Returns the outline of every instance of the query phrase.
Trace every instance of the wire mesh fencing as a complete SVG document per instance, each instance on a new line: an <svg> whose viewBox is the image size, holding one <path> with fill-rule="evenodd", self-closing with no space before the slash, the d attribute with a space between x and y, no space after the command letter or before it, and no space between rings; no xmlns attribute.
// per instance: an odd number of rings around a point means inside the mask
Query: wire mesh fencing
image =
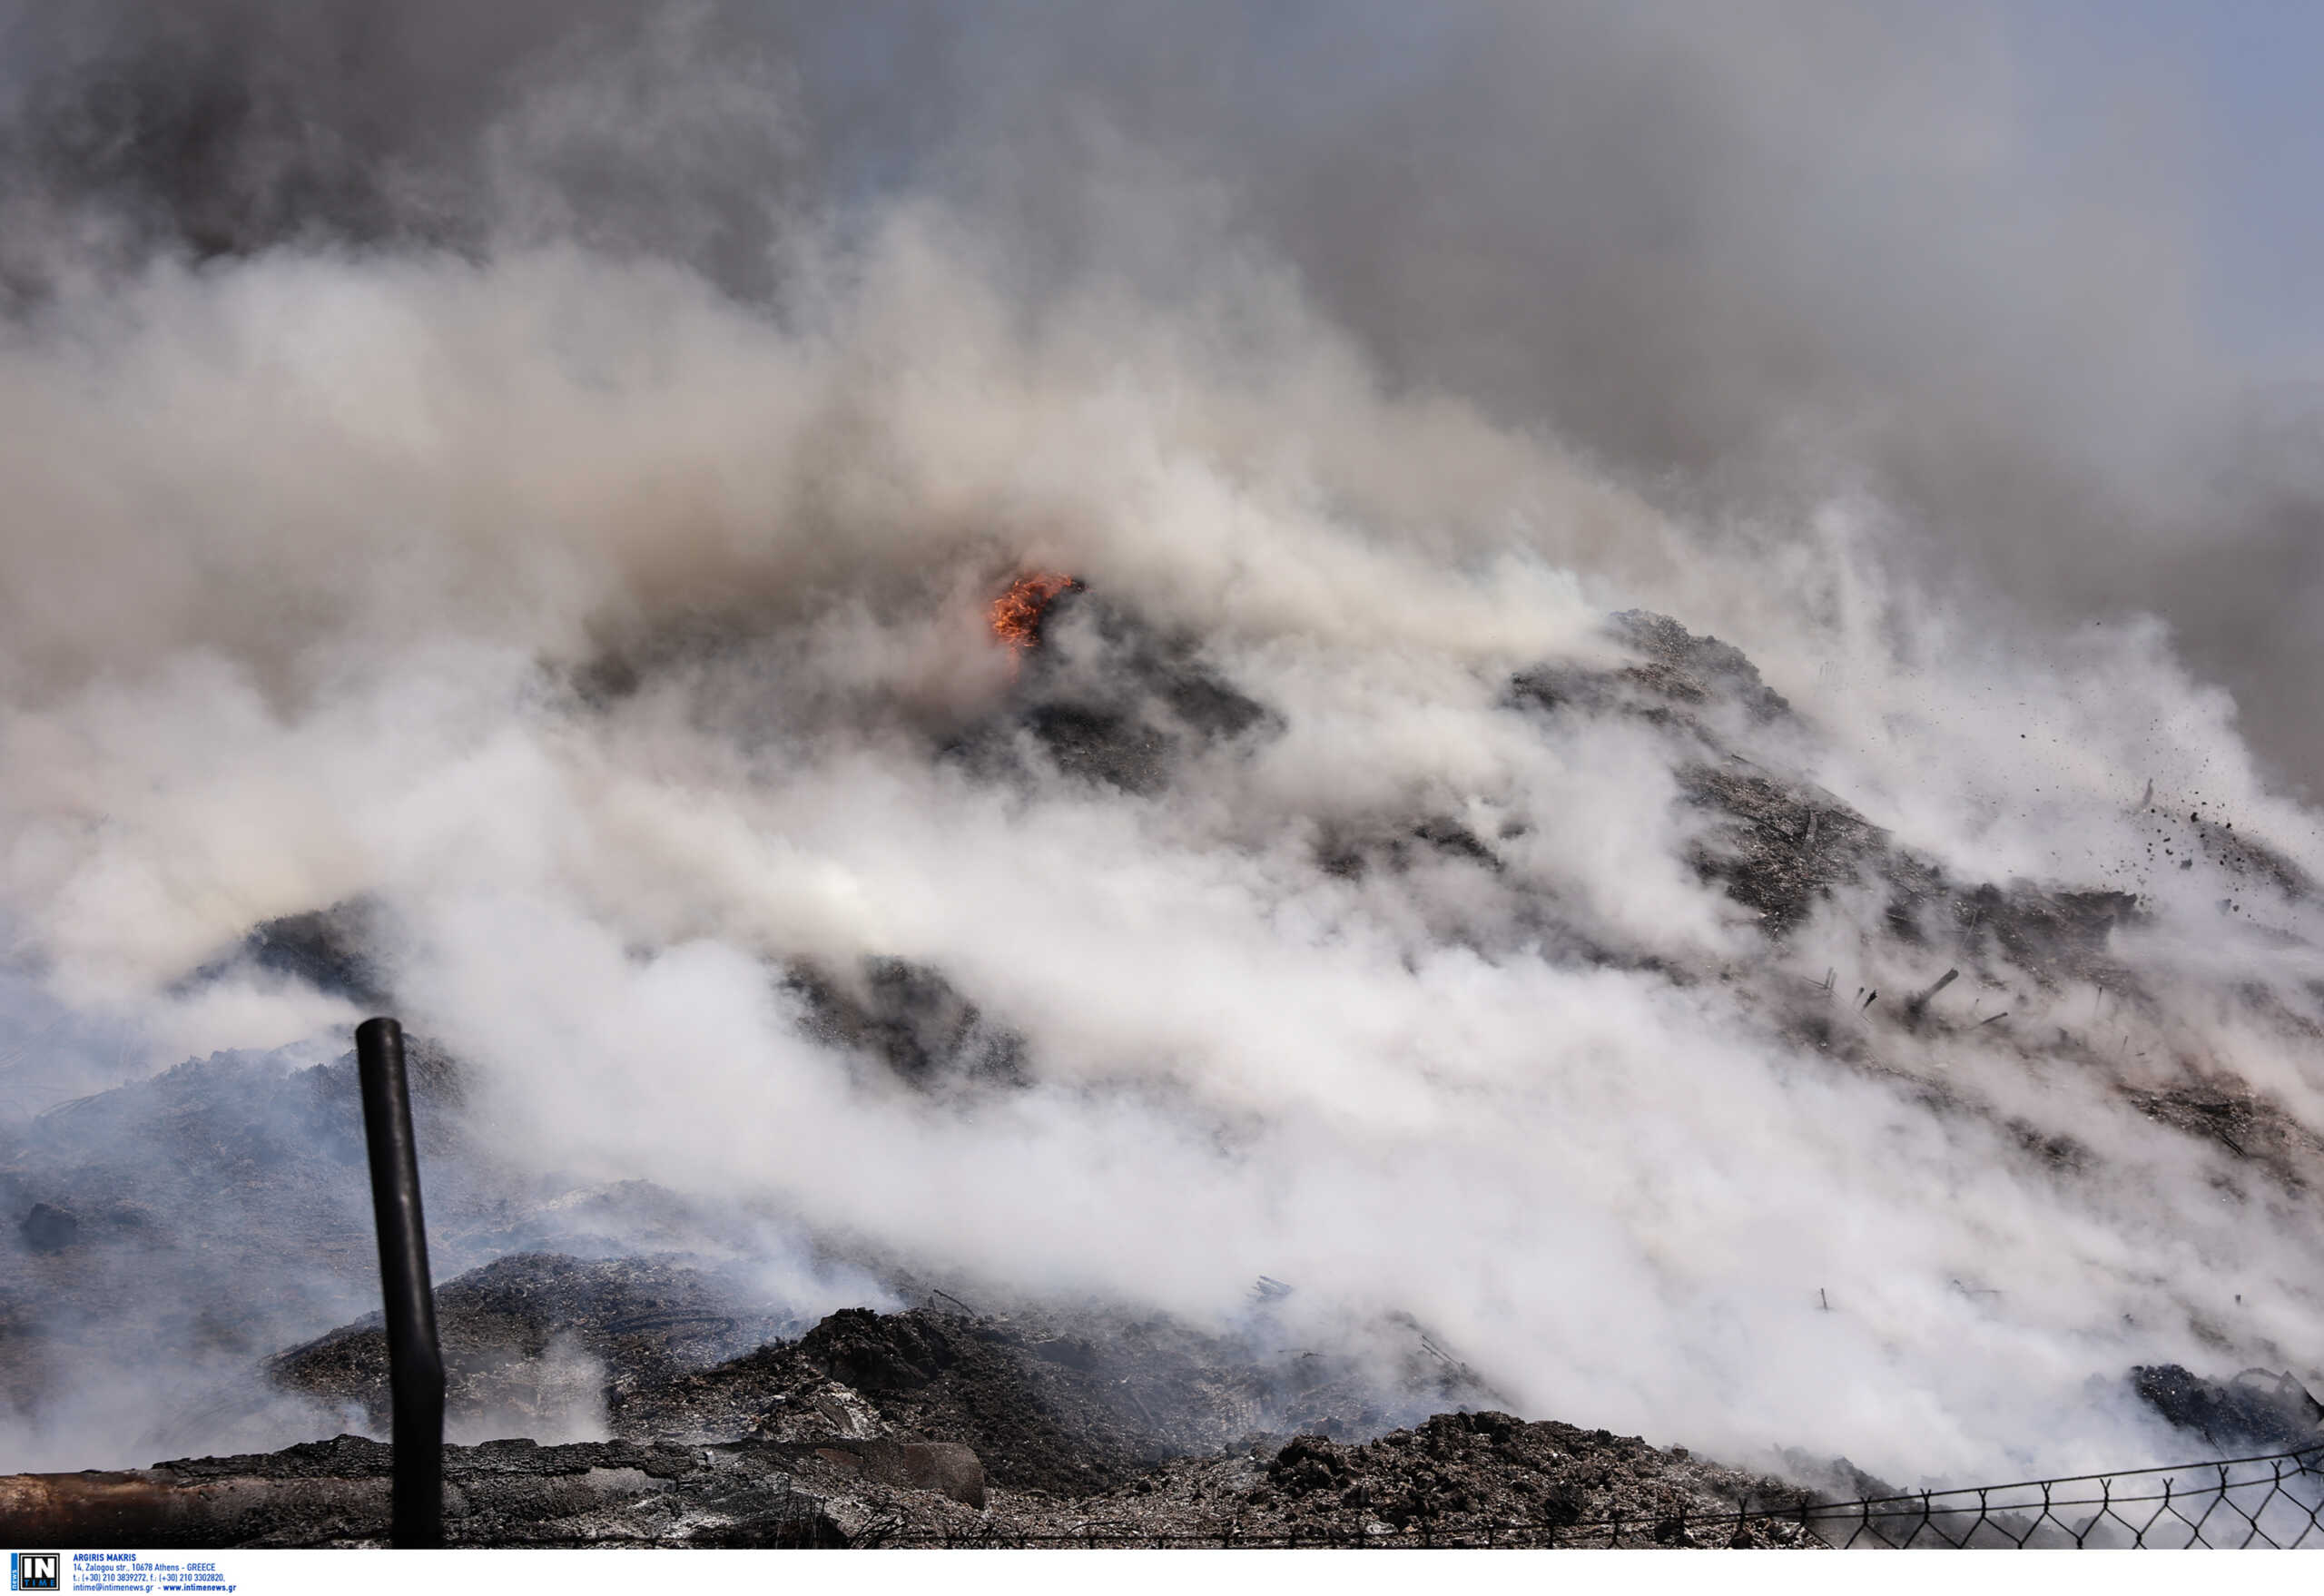
<svg viewBox="0 0 2324 1596"><path fill-rule="evenodd" d="M978 1548L2083 1548L2324 1549L2324 1439L2301 1449L2260 1456L1839 1502L1790 1499L1779 1504L1683 1509L1585 1522L1498 1522L1472 1518L1394 1526L1376 1522L1290 1527L1226 1521L1202 1529L1159 1530L1132 1523L1092 1521L1066 1529L1029 1532L991 1525L932 1532L893 1521L867 1526L853 1538L858 1546Z"/></svg>
<svg viewBox="0 0 2324 1596"><path fill-rule="evenodd" d="M2300 1450L2258 1457L1888 1497L1804 1509L1803 1520L1829 1545L1880 1547L2324 1548L2324 1442Z"/></svg>

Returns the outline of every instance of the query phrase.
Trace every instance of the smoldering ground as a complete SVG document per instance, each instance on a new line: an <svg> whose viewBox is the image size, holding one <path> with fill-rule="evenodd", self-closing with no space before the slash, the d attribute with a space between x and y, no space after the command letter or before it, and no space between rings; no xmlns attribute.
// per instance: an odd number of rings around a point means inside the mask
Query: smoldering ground
<svg viewBox="0 0 2324 1596"><path fill-rule="evenodd" d="M476 20L412 6L360 40L329 13L230 5L146 32L95 9L18 11L12 227L0 415L15 508L0 559L0 798L18 1032L134 1039L109 1062L76 1043L19 1114L217 1049L320 1045L361 1011L346 993L233 955L253 925L339 903L371 904L376 981L463 1066L462 1145L538 1204L646 1181L804 1310L875 1289L818 1247L1220 1322L1261 1273L1299 1284L1280 1311L1319 1341L1393 1310L1418 1313L1521 1408L1736 1453L1801 1444L1897 1476L2119 1463L2169 1447L2119 1384L2132 1363L2260 1363L2316 1375L2317 835L2163 629L2093 587L2039 626L1929 574L1929 537L1999 538L2018 511L1939 489L2038 439L1958 436L1962 415L2068 412L2087 430L2046 503L2134 499L2147 436L2208 449L2210 417L2052 403L2005 362L1994 413L1872 305L1833 330L1817 370L1892 395L1923 472L1751 357L1716 364L1727 400L1639 310L1636 368L1514 316L1522 382L1423 317L1413 232L1302 215L1291 195L1330 192L1301 137L1237 128L1238 170L1120 78L1119 41L995 65L993 38L904 14L838 27L739 11ZM1727 888L1731 836L1700 772L1751 772L1883 842L1778 925ZM1009 1049L1006 1069L906 1079L817 1006L899 967L935 972ZM2074 958L1989 939L1965 980L1908 1010L1955 958L1935 917L1994 894L2117 891L2137 903ZM78 1396L119 1377L56 1355L24 1404L18 1462L113 1462ZM1607 617L1642 606L1739 644L1784 707L1669 665ZM367 1265L344 1235L288 1270L273 1346L348 1318ZM1731 292L1699 325L1782 329L1801 291L1746 228ZM1021 569L1081 579L1034 655L994 639L984 606ZM1704 46L1601 22L1559 39L1697 84ZM2007 250L1948 284L2039 326L2050 270ZM1538 239L1521 215L1464 303L1490 325ZM1706 118L1767 117L1772 65L1743 53ZM2190 1133L2203 1090L2271 1128L2265 1147ZM159 1246L119 1279L197 1297L215 1285ZM1527 202L1630 192L1628 156ZM1458 24L1413 70L1482 69ZM1739 420L1761 391L1789 430L1768 448ZM1836 198L1813 213L1836 251L1861 222ZM1818 47L1887 61L1895 42L1848 31ZM1944 152L1924 110L1884 136ZM478 1221L463 1256L519 1239ZM1518 693L1541 668L1588 691ZM2176 342L2121 354L2176 371Z"/></svg>

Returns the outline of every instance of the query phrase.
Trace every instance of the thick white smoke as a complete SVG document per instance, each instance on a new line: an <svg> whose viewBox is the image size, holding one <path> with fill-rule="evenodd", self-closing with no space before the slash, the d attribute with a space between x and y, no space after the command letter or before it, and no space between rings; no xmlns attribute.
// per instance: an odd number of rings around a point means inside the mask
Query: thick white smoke
<svg viewBox="0 0 2324 1596"><path fill-rule="evenodd" d="M344 1002L270 977L184 982L260 921L361 897L387 910L402 1016L470 1066L474 1115L508 1160L581 1184L637 1179L1029 1292L1106 1295L1206 1319L1231 1312L1257 1273L1294 1281L1315 1334L1344 1313L1418 1311L1531 1416L1560 1416L1738 1457L1797 1444L1902 1479L2127 1463L2166 1446L2123 1402L2117 1376L2139 1361L2260 1362L2316 1380L2324 1307L2312 1198L2143 1115L2131 1092L2230 1077L2324 1128L2315 906L2211 862L2148 861L2156 810L2203 813L2324 875L2314 821L2256 776L2224 695L2191 681L2147 621L2028 640L1896 576L1878 502L1837 499L1795 524L1679 522L1560 448L1439 393L1396 391L1195 188L1118 171L1107 200L1200 267L1160 289L1107 264L1033 266L984 218L926 200L788 224L779 299L740 299L684 265L588 245L537 216L488 250L305 244L74 276L0 331L0 470L13 489L0 576L0 905L16 939L8 1047L54 1019L135 1046L73 1066L79 1090L219 1049L310 1041L359 1017ZM1636 605L1739 644L1800 714L1757 733L1751 754L1822 785L1960 880L2140 892L2152 913L2112 941L2142 998L2009 969L1951 990L1962 1024L1907 1028L1897 1001L1943 973L1857 890L1778 941L1691 862L1710 825L1677 773L1701 755L1683 726L1512 708L1511 678L1546 661L1602 668L1628 658L1604 617ZM1135 792L1059 771L1010 720L1026 669L983 625L997 584L1021 568L1058 568L1168 635L1267 714L1237 736L1182 745L1163 783ZM846 972L872 957L931 966L1025 1043L1024 1087L932 1095L865 1070L803 1030L793 965ZM1336 846L1449 820L1496 857L1421 848L1402 869L1327 869ZM1069 668L1090 642L1069 615L1045 648ZM1016 745L1002 769L957 753L977 736ZM1832 1046L1805 1039L1803 1010L1830 1013Z"/></svg>

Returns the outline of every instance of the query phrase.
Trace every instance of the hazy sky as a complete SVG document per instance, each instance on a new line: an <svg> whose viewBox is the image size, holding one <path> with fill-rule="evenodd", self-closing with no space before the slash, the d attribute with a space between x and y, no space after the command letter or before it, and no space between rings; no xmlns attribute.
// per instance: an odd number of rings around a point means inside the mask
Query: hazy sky
<svg viewBox="0 0 2324 1596"><path fill-rule="evenodd" d="M2129 76L2113 70L2127 61L2152 90L2174 91L2193 131L2194 174L2203 202L2205 300L2218 334L2257 365L2294 379L2317 379L2324 352L2324 228L2318 195L2324 194L2324 110L2314 90L2317 64L2324 58L2324 10L2283 0L2238 0L2223 4L2180 4L2168 0L2064 0L2015 9L2014 25L2026 44L2026 60L2054 95L2056 135L2066 143L2100 133L2106 99Z"/></svg>

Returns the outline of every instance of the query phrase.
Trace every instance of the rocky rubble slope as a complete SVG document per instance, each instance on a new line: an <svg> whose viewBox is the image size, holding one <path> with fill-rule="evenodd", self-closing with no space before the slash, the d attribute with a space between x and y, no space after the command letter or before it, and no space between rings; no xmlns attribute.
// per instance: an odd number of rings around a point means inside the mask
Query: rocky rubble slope
<svg viewBox="0 0 2324 1596"><path fill-rule="evenodd" d="M1318 1355L1255 1357L1255 1343L1200 1336L1163 1321L1018 1321L960 1312L842 1310L798 1336L706 1363L702 1319L733 1320L732 1286L665 1259L599 1262L527 1256L482 1269L438 1292L457 1422L544 1425L508 1394L552 1388L544 1314L571 1310L613 1436L555 1445L519 1437L447 1448L447 1534L452 1544L570 1546L1318 1545L1814 1547L1823 1543L1803 1509L1898 1491L1840 1461L1788 1453L1774 1471L1739 1470L1630 1437L1466 1404L1379 1433L1377 1394L1396 1384L1316 1367ZM26 1532L83 1544L309 1546L376 1543L387 1533L387 1447L345 1434L268 1453L177 1460L143 1470L0 1479L0 1512ZM2324 1409L2290 1377L2253 1371L2222 1384L2171 1366L2135 1370L2132 1388L2183 1434L2190 1454L2324 1448ZM386 1371L378 1329L356 1324L275 1359L271 1374L284 1388L359 1414L384 1409ZM1317 1377L1300 1396L1340 1434L1226 1432L1265 1404L1270 1385ZM1488 1394L1440 1364L1403 1394L1421 1404Z"/></svg>
<svg viewBox="0 0 2324 1596"><path fill-rule="evenodd" d="M1620 1540L1801 1489L1874 1493L1880 1483L1808 1459L1778 1481L1592 1431L1507 1418L1509 1401L1411 1320L1389 1316L1317 1352L1274 1323L1264 1281L1244 1323L1197 1329L1123 1305L961 1301L982 1291L849 1237L787 1234L822 1296L812 1305L767 1296L744 1267L770 1215L708 1215L639 1180L595 1185L499 1165L449 1056L416 1043L414 1076L456 1439L495 1443L457 1454L475 1477L575 1480L622 1482L605 1507L544 1507L527 1536L704 1544L724 1535L815 1543L1087 1537L1447 1538L1635 1522ZM1738 1015L1837 1069L1877 1078L1941 1118L1998 1123L2063 1184L2107 1174L2076 1123L2033 1113L1935 1049L1971 1040L2004 1072L2067 1074L2211 1163L2214 1188L2268 1223L2313 1213L2324 1135L2218 1057L2111 1050L2090 1030L2025 1022L2068 989L2156 1021L2167 1004L2123 949L2152 920L2142 897L2095 882L1963 881L1798 772L1807 726L1738 649L1637 611L1610 623L1618 664L1549 663L1508 680L1496 710L1555 739L1583 720L1646 725L1669 754L1695 873L1756 926L1765 962L1683 969L1600 938L1537 892L1515 916L1544 957L1657 971L1677 985L1721 985ZM0 1191L17 1220L0 1238L0 1396L34 1415L69 1368L182 1364L220 1377L143 1451L239 1443L251 1366L310 1434L385 1428L386 1359L376 1320L345 1323L376 1290L351 1060L222 1054L0 1128ZM1031 782L1043 770L1136 794L1166 791L1191 762L1280 732L1272 712L1095 595L1065 600L1009 712L940 751L981 782ZM959 1107L1029 1088L1042 1069L1035 1044L937 967L886 957L851 968L769 957L767 979L864 1088ZM1416 809L1316 827L1317 866L1344 882L1453 871L1478 899L1520 894L1513 832ZM186 979L192 986L249 968L367 1004L393 1000L382 908L359 901L268 923ZM2222 1385L2161 1363L2135 1371L2137 1393L2201 1452L2305 1445L2317 1420L2299 1378L2256 1372ZM2174 871L2198 857L2251 901L2312 901L2308 877L2222 818L2149 806L2147 824ZM1886 993L1800 979L1781 956L1846 907L1913 982ZM982 1505L911 1483L892 1448L962 1447L976 1460ZM2270 1043L2313 1049L2316 1025L2259 986L2237 995ZM2231 1341L2197 1321L2193 1344L2309 1368L2313 1349ZM362 1538L364 1520L291 1516L251 1534ZM297 1449L230 1458L240 1480L325 1466ZM164 1276L179 1287L150 1314L112 1311L134 1282ZM374 1480L359 1441L328 1453L333 1479ZM147 1485L173 1489L216 1474L188 1461ZM468 1533L518 1535L506 1512L477 1516ZM695 1458L658 1474L634 1458ZM920 1304L897 1314L832 1303Z"/></svg>

